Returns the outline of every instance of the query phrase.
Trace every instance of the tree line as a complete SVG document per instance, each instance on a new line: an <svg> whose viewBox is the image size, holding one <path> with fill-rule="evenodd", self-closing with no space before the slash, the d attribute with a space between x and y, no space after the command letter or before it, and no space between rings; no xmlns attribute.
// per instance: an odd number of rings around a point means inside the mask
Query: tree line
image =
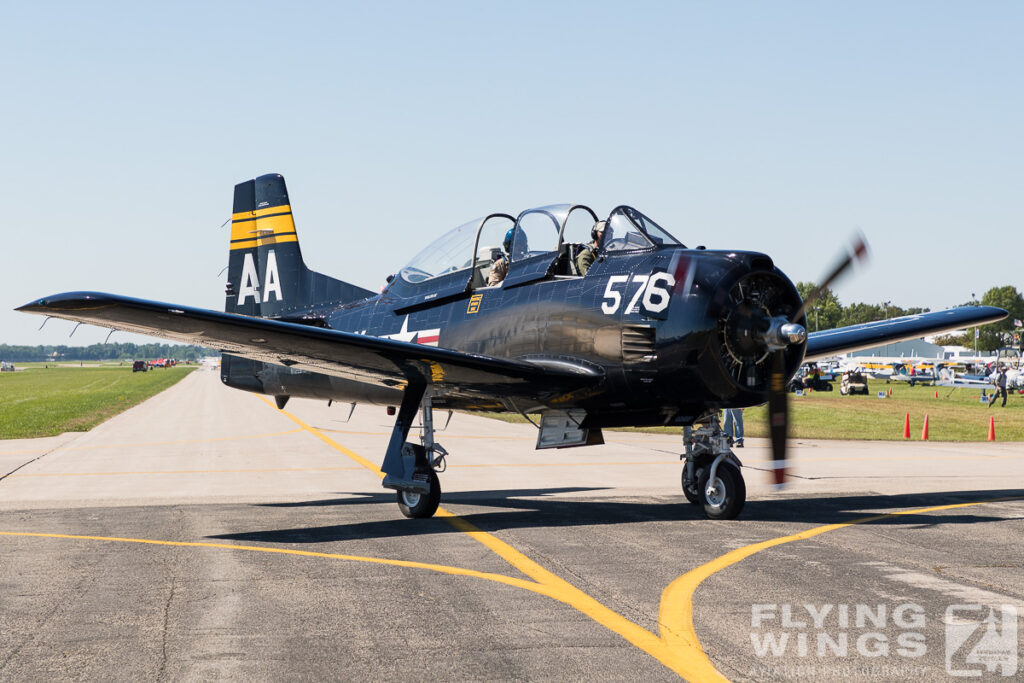
<svg viewBox="0 0 1024 683"><path fill-rule="evenodd" d="M812 332L924 312L930 309L917 307L903 308L890 302L874 304L856 303L844 306L831 289L826 289L814 305L807 312L808 331ZM959 304L963 306L979 305L995 306L1009 311L1009 316L1004 320L979 328L978 351L994 351L1006 346L1020 348L1023 330L1015 325L1015 321L1024 320L1024 297L1014 286L1008 286L990 288L981 298ZM974 346L974 332L972 328L963 334L941 336L935 340L938 345L958 345L970 348ZM796 286L803 299L814 289L814 283L798 282Z"/></svg>
<svg viewBox="0 0 1024 683"><path fill-rule="evenodd" d="M178 360L196 361L205 356L217 356L221 351L194 345L162 344L109 343L103 344L98 343L87 346L46 345L26 346L0 344L0 359L11 362L76 361L93 360L123 360L168 358Z"/></svg>

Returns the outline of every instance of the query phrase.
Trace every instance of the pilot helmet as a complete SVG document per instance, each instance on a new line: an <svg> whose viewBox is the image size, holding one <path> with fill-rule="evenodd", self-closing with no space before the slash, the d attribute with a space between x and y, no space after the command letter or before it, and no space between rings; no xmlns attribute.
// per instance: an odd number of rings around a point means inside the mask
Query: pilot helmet
<svg viewBox="0 0 1024 683"><path fill-rule="evenodd" d="M527 236L525 232L514 226L507 231L503 241L503 248L506 253L511 254L512 245L514 237L518 232L518 239L516 242L517 254L526 254L529 250Z"/></svg>

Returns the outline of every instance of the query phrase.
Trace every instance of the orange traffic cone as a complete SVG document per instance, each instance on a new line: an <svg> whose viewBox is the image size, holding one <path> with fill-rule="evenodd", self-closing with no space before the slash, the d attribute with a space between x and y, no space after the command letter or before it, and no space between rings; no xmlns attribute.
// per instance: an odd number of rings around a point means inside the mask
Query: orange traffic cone
<svg viewBox="0 0 1024 683"><path fill-rule="evenodd" d="M892 395L892 388L889 388L888 392L888 396L891 397Z"/></svg>
<svg viewBox="0 0 1024 683"><path fill-rule="evenodd" d="M995 433L994 422L994 417L990 417L989 429L988 434L988 441L996 441Z"/></svg>
<svg viewBox="0 0 1024 683"><path fill-rule="evenodd" d="M903 435L903 439L910 439L910 425L909 412L907 412L905 417L905 421Z"/></svg>
<svg viewBox="0 0 1024 683"><path fill-rule="evenodd" d="M921 438L922 441L925 441L929 439L929 417L926 413L924 420Z"/></svg>

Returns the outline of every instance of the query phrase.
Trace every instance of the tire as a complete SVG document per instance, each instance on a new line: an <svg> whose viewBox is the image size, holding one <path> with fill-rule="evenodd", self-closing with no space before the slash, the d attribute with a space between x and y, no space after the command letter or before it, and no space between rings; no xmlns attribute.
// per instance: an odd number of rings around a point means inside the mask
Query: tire
<svg viewBox="0 0 1024 683"><path fill-rule="evenodd" d="M702 467L695 467L696 480L688 487L685 482L685 466L680 479L683 479L682 486L683 492L688 502L695 505L701 504L701 498L698 487L701 475L706 469Z"/></svg>
<svg viewBox="0 0 1024 683"><path fill-rule="evenodd" d="M728 462L723 462L719 465L716 475L718 495L709 499L706 493L710 468L701 471L698 480L699 489L705 514L709 519L720 520L727 520L736 519L742 510L745 502L746 489L742 475L736 466Z"/></svg>
<svg viewBox="0 0 1024 683"><path fill-rule="evenodd" d="M428 493L422 494L405 491L397 491L396 494L398 506L403 515L409 518L428 518L434 515L439 505L441 494L441 488L436 472L429 468L426 472L429 479L430 489Z"/></svg>

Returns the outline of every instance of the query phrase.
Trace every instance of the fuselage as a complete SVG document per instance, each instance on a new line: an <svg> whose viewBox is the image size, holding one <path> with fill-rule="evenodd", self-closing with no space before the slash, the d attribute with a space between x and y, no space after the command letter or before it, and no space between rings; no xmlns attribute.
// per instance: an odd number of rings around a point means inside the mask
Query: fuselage
<svg viewBox="0 0 1024 683"><path fill-rule="evenodd" d="M473 410L531 412L547 409L586 409L588 426L687 424L709 408L749 406L764 403L767 390L766 350L759 341L768 317L793 314L801 302L792 284L765 255L751 252L710 251L673 246L601 255L584 276L559 275L558 258L541 256L512 263L505 284L474 287L466 269L416 282L397 275L381 295L342 306L314 308L291 317L334 329L545 365L583 367L600 375L600 381L583 390L547 399L484 398L451 392L433 395L434 407ZM268 394L394 405L400 402L402 391L225 355L221 378L230 386ZM787 350L787 371L791 373L801 364L803 344Z"/></svg>

